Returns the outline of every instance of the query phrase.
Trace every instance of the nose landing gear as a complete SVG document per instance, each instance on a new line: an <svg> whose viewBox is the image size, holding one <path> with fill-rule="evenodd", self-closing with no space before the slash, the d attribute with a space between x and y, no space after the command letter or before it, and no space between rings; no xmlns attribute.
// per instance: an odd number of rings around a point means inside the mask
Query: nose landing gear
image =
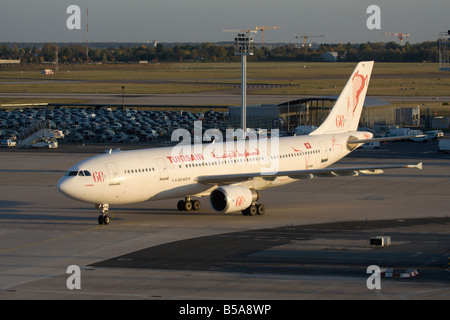
<svg viewBox="0 0 450 320"><path fill-rule="evenodd" d="M96 204L95 207L96 209L100 210L101 213L99 217L98 216L98 221L99 225L108 225L110 222L110 218L108 214L109 210L109 204Z"/></svg>

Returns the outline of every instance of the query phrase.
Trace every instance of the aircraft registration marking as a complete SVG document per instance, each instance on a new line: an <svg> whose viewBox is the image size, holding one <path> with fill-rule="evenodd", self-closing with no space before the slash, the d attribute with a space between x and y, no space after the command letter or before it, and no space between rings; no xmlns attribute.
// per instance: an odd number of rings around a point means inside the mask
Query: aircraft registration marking
<svg viewBox="0 0 450 320"><path fill-rule="evenodd" d="M177 178L174 178L173 177L172 182L181 182L190 181L191 179L191 177L181 177Z"/></svg>

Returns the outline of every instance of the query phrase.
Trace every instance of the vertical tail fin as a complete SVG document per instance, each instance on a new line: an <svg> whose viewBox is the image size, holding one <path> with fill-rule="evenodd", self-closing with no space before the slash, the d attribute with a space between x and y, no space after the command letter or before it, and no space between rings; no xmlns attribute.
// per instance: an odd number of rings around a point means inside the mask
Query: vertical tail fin
<svg viewBox="0 0 450 320"><path fill-rule="evenodd" d="M363 61L358 64L341 93L338 99L326 119L319 128L312 132L311 135L315 135L327 133L337 133L348 132L357 130L371 74L374 63L374 61Z"/></svg>

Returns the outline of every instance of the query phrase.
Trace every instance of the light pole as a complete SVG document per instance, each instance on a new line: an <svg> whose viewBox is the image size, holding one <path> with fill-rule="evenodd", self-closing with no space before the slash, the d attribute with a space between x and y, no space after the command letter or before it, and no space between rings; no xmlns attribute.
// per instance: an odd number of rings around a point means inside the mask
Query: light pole
<svg viewBox="0 0 450 320"><path fill-rule="evenodd" d="M241 114L241 125L243 132L243 139L245 139L246 131L246 91L247 87L246 82L247 79L246 72L247 55L253 55L254 43L254 39L248 35L249 31L245 33L239 33L235 38L235 55L241 56L241 101L242 105Z"/></svg>
<svg viewBox="0 0 450 320"><path fill-rule="evenodd" d="M124 105L124 92L125 86L122 86L122 112L123 120L125 120Z"/></svg>
<svg viewBox="0 0 450 320"><path fill-rule="evenodd" d="M290 95L290 86L293 85L293 81L291 80L289 80L288 87L288 109L287 126L287 134L291 133L290 132L290 98L291 100Z"/></svg>

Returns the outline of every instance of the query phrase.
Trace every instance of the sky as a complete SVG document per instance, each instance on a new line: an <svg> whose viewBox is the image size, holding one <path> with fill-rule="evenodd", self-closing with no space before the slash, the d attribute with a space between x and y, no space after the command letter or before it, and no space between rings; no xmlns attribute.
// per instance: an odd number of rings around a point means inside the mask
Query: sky
<svg viewBox="0 0 450 320"><path fill-rule="evenodd" d="M223 32L222 29L248 29L265 26L278 26L279 29L265 31L265 43L287 43L300 42L294 35L323 35L325 36L308 40L320 43L354 43L399 41L396 37L383 35L383 33L403 32L411 35L406 40L412 43L437 40L439 32L450 30L450 0L258 0L90 0L2 0L0 7L0 42L86 42L86 7L89 11L89 42L135 42L142 43L155 41L162 42L210 42L233 41L234 33ZM72 16L66 12L69 5L77 5L81 10L81 29L68 30L66 21ZM367 13L367 8L373 4L380 8L379 23L380 29L368 29L367 20L375 17L372 12ZM261 34L257 34L255 42L261 42Z"/></svg>

